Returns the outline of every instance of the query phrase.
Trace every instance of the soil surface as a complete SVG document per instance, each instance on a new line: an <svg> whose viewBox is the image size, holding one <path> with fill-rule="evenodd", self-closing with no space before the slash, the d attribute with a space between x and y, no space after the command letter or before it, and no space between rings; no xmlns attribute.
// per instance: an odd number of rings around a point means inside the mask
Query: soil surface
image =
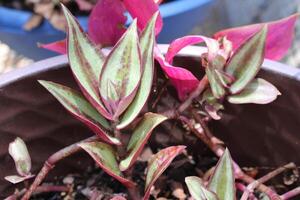
<svg viewBox="0 0 300 200"><path fill-rule="evenodd" d="M102 200L109 200L115 196L120 195L128 199L126 188L120 183L109 176L95 165L92 165L87 167L85 171L81 173L69 174L64 176L56 177L53 182L44 183L48 185L64 185L69 188L69 192L56 192L44 193L33 196L32 200L61 200L72 199L79 200L83 199ZM208 171L217 163L217 158L211 154L208 150L203 149L201 155L195 155L187 153L176 158L176 159L157 181L154 188L151 193L152 195L150 199L157 199L161 200L172 199L178 199L182 200L186 199L190 199L190 195L184 183L184 178L187 176L197 175L207 181L210 173ZM300 185L298 170L290 170L277 177L270 182L268 184L280 194L284 193ZM152 155L152 151L150 148L146 148L142 157L142 161L138 161L133 170L133 179L139 187L140 192L142 195L145 182L145 171L147 164L146 160ZM269 168L243 168L250 175L254 177L259 177L275 169ZM261 194L257 193L256 195L262 199L265 197ZM243 194L239 191L237 191L239 197ZM201 146L203 144L197 144Z"/></svg>
<svg viewBox="0 0 300 200"><path fill-rule="evenodd" d="M84 172L76 174L68 174L64 176L57 177L51 182L46 183L44 184L60 186L63 185L69 187L69 192L56 192L44 193L33 196L32 200L42 200L46 199L53 200L74 199L78 200L83 199L93 199L93 197L97 196L96 200L108 200L117 195L121 195L128 199L127 190L122 184L112 178L96 166L92 165L93 166L88 166ZM205 154L196 157L188 154L179 156L170 166L165 172L157 181L154 189L151 193L152 195L151 199L188 199L189 194L185 185L184 184L184 179L186 176L197 175L203 177L204 173L214 165L216 164L217 160L208 150ZM140 192L142 195L145 182L145 170L147 166L147 162L145 161L138 161L133 170L133 180L139 187ZM149 159L152 154L150 148L146 148L142 157L143 160Z"/></svg>

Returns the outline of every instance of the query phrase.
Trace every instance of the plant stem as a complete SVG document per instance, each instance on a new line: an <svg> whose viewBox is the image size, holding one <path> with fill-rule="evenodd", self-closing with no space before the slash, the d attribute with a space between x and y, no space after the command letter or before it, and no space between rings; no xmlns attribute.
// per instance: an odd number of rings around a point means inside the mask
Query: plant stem
<svg viewBox="0 0 300 200"><path fill-rule="evenodd" d="M225 150L225 148L221 145L223 142L214 136L210 131L203 120L202 119L196 112L193 108L192 113L193 117L201 126L203 131L199 133L199 130L195 128L194 124L191 123L187 124L195 135L207 145L218 157L222 156ZM234 172L237 179L239 179L249 184L255 181L255 179L254 179L243 172L236 162L233 161ZM280 200L280 199L279 195L270 188L263 184L260 184L258 187L259 190L269 196L271 200Z"/></svg>
<svg viewBox="0 0 300 200"><path fill-rule="evenodd" d="M240 183L236 183L235 185L237 189L241 191L241 192L245 192L247 189L247 188L244 184ZM252 192L251 194L250 192L249 196L249 200L257 200L257 199Z"/></svg>
<svg viewBox="0 0 300 200"><path fill-rule="evenodd" d="M280 196L282 200L287 200L296 196L300 195L300 186L296 188L288 192L287 192L284 194Z"/></svg>
<svg viewBox="0 0 300 200"><path fill-rule="evenodd" d="M246 189L241 198L241 200L247 200L249 196L250 193L254 193L253 192L255 188L263 183L267 182L267 181L281 173L287 169L291 169L296 167L294 163L290 163L283 166L276 169L277 170L272 171L264 176L256 180L248 185Z"/></svg>
<svg viewBox="0 0 300 200"><path fill-rule="evenodd" d="M186 100L177 108L168 110L162 113L160 113L164 115L170 119L172 119L176 118L183 112L192 104L194 99L198 97L204 90L208 85L208 79L206 75L200 80L200 81L196 89L191 93L190 94Z"/></svg>
<svg viewBox="0 0 300 200"><path fill-rule="evenodd" d="M197 87L189 96L179 107L178 110L179 113L181 113L185 110L192 104L194 99L198 97L199 97L199 96L204 90L208 85L209 82L207 76L205 75L200 81Z"/></svg>
<svg viewBox="0 0 300 200"><path fill-rule="evenodd" d="M166 79L162 85L160 91L158 93L156 98L153 103L151 107L151 109L154 109L157 105L163 95L166 90L169 83L169 79Z"/></svg>
<svg viewBox="0 0 300 200"><path fill-rule="evenodd" d="M38 174L37 175L34 181L24 195L21 200L29 200L32 194L42 182L45 178L49 171L54 168L56 163L65 158L81 150L81 147L78 146L79 143L86 142L91 142L96 140L99 139L98 136L93 136L78 142L66 147L51 155L44 164L42 168Z"/></svg>
<svg viewBox="0 0 300 200"><path fill-rule="evenodd" d="M141 196L138 189L136 185L132 187L127 187L128 193L128 194L132 200L140 200L141 198ZM119 157L120 158L124 158L122 157L126 156L126 150L124 145L121 145L117 146L117 154ZM117 128L116 130L115 125L113 125L114 129L114 133L115 137L122 141L122 137L121 133ZM132 179L132 168L131 168L124 172L124 173L127 179L133 180Z"/></svg>

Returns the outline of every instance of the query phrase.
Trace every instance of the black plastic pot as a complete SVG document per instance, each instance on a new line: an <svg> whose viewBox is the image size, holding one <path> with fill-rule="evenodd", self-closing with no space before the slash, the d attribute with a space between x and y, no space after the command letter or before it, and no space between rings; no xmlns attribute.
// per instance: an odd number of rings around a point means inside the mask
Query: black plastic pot
<svg viewBox="0 0 300 200"><path fill-rule="evenodd" d="M37 83L38 79L49 80L77 88L68 66L66 56L59 56L38 62L30 66L16 70L0 76L0 193L0 197L7 195L6 190L13 187L5 181L2 177L16 173L12 161L7 152L8 144L17 136L23 138L27 143L33 161L34 171L40 168L47 157L61 148L93 134L78 121L72 118L48 92ZM300 163L300 136L298 126L300 122L300 83L298 79L300 75L300 70L273 61L265 60L263 67L258 76L262 77L273 83L283 93L276 101L268 105L232 105L226 104L222 120L212 122L210 125L214 133L224 140L231 151L234 159L243 166L271 166L275 167L290 162ZM60 163L54 171L60 173L80 170L87 166L87 162L91 161L88 157L77 154ZM182 66L188 66L192 69L198 69L199 63L197 56L202 49L198 47L190 47L183 50L175 61ZM166 50L166 45L159 45L162 50Z"/></svg>

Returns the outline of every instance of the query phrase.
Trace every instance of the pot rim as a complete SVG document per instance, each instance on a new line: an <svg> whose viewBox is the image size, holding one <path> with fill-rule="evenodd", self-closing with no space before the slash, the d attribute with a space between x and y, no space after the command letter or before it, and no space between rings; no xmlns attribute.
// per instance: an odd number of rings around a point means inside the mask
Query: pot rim
<svg viewBox="0 0 300 200"><path fill-rule="evenodd" d="M10 84L24 78L43 72L47 71L51 69L58 69L68 64L68 59L66 54L57 56L42 60L21 68L15 69L9 72L0 75L0 88ZM300 80L300 69L276 61L265 59L262 66L262 69L283 75L295 80ZM176 56L186 57L190 56L191 57L197 57L206 51L204 47L196 46L190 46L181 50ZM157 44L162 53L164 54L167 52L169 45L167 44ZM104 54L108 54L111 48L104 48L103 50Z"/></svg>

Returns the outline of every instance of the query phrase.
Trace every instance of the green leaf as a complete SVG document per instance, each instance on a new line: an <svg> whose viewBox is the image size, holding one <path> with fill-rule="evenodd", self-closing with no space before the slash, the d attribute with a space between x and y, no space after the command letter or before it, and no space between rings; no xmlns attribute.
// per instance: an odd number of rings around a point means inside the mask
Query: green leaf
<svg viewBox="0 0 300 200"><path fill-rule="evenodd" d="M117 119L117 117L121 115L132 101L137 91L140 82L142 69L141 66L141 58L138 39L136 20L135 19L131 25L109 54L104 64L103 68L101 72L99 85L100 87L100 93L103 101L106 107L110 112L114 114L113 119Z"/></svg>
<svg viewBox="0 0 300 200"><path fill-rule="evenodd" d="M102 139L107 142L114 144L120 144L120 141L118 139L111 136L104 131L102 127L107 128L105 129L110 129L110 126L106 119L98 113L96 109L84 98L81 94L74 90L65 86L49 81L41 81L40 79L39 83L45 87L68 111L74 116L85 124Z"/></svg>
<svg viewBox="0 0 300 200"><path fill-rule="evenodd" d="M189 191L192 197L196 200L218 200L218 198L215 193L214 193L210 191L206 188L204 187L202 182L200 178L195 176L189 176L191 177L186 177L185 180L186 183Z"/></svg>
<svg viewBox="0 0 300 200"><path fill-rule="evenodd" d="M228 74L221 70L216 69L215 71L216 75L217 76L219 81L222 85L223 87L228 88L230 84L234 81L234 78L228 75Z"/></svg>
<svg viewBox="0 0 300 200"><path fill-rule="evenodd" d="M159 114L151 113L146 113L135 129L131 137L127 147L128 155L125 159L120 162L120 167L121 171L125 171L126 170L134 164L134 163L141 152L144 146L148 140L154 128L167 119L168 118L164 116Z"/></svg>
<svg viewBox="0 0 300 200"><path fill-rule="evenodd" d="M208 66L205 71L208 78L211 90L215 98L219 99L223 97L225 94L225 90L222 84L219 80L219 79L218 75L213 67L214 66Z"/></svg>
<svg viewBox="0 0 300 200"><path fill-rule="evenodd" d="M82 148L90 155L103 170L111 176L119 181L126 186L130 187L134 185L134 183L129 180L124 178L119 168L118 169L118 165L116 157L116 153L114 149L109 145L101 142L85 142L78 145Z"/></svg>
<svg viewBox="0 0 300 200"><path fill-rule="evenodd" d="M233 169L232 160L229 152L227 148L224 153L220 159L209 182L208 187L212 192L216 193L219 199L223 200L235 200L235 181Z"/></svg>
<svg viewBox="0 0 300 200"><path fill-rule="evenodd" d="M15 163L16 168L19 175L23 176L27 176L31 174L30 172L31 168L31 159L27 148L25 143L24 142L21 138L17 137L14 141L9 144L9 148L8 149L9 153L13 159Z"/></svg>
<svg viewBox="0 0 300 200"><path fill-rule="evenodd" d="M104 61L104 55L94 46L91 43L87 38L85 33L82 30L75 18L65 6L61 3L67 22L67 50L70 66L73 73L82 91L86 97L99 112L104 116L109 119L113 118L107 111L104 107L100 99L98 88L98 82L99 77Z"/></svg>
<svg viewBox="0 0 300 200"><path fill-rule="evenodd" d="M267 32L267 28L265 25L262 29L244 43L235 53L232 57L228 64L225 68L226 72L231 75L235 78L235 82L231 86L229 89L232 94L235 94L239 92L255 77L261 66L264 58L265 43L266 39Z"/></svg>
<svg viewBox="0 0 300 200"><path fill-rule="evenodd" d="M239 94L233 95L228 97L228 101L231 103L236 104L244 104L248 103L263 104L267 104L273 101L277 98L277 96L281 94L275 86L263 79L259 78L255 79L244 88Z"/></svg>
<svg viewBox="0 0 300 200"><path fill-rule="evenodd" d="M158 14L158 12L156 12L151 19L147 26L142 33L140 40L140 46L141 50L142 60L143 71L139 88L134 99L122 117L120 124L116 126L118 129L122 129L128 125L135 119L142 109L146 102L151 91L152 84L153 80L154 70L154 52L153 52L155 41L155 25Z"/></svg>
<svg viewBox="0 0 300 200"><path fill-rule="evenodd" d="M185 148L185 146L172 146L161 150L156 154L152 157L148 164L146 179L145 190L145 194L143 200L147 200L149 198L150 194L151 187L153 186L155 182L171 163L176 156L181 153L182 153Z"/></svg>

